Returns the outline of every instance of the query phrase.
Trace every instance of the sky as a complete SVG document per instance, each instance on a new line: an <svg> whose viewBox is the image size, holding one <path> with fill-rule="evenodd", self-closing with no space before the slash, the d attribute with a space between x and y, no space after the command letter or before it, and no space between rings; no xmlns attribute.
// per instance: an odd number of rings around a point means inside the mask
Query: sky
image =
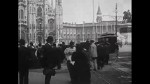
<svg viewBox="0 0 150 84"><path fill-rule="evenodd" d="M89 22L93 22L93 0L62 0L63 12L63 22L74 23L83 23L83 21L87 23ZM118 16L123 16L123 11L131 10L130 11L132 12L131 8L132 6L132 0L94 0L94 22L96 22L96 14L98 9L98 5L99 5L102 13L102 15L109 15L114 16L115 14L115 8L117 2L118 8ZM104 18L103 16L103 20L114 20L114 18L105 16ZM120 20L123 18L118 19Z"/></svg>

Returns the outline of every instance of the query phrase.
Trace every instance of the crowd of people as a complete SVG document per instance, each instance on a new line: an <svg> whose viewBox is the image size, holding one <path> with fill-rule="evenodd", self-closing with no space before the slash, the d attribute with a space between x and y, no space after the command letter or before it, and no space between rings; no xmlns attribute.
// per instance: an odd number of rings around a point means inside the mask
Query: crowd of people
<svg viewBox="0 0 150 84"><path fill-rule="evenodd" d="M20 84L28 84L28 80L29 70L30 69L35 65L38 63L44 70L43 69L43 73L45 76L45 84L50 84L51 77L55 75L56 74L55 69L57 66L57 69L61 69L61 64L66 61L72 84L90 84L91 80L91 75L90 71L92 70L96 71L103 68L105 64L108 64L109 59L110 47L109 49L110 44L104 39L98 42L94 42L94 40L92 40L76 44L75 43L71 41L69 45L68 46L63 42L61 45L60 43L57 47L56 45L53 41L53 37L51 36L49 36L46 41L48 42L44 45L40 45L42 44L40 42L39 45L35 47L32 42L31 42L29 46L25 46L25 41L26 40L20 39L18 47L19 66L18 70L20 77Z"/></svg>

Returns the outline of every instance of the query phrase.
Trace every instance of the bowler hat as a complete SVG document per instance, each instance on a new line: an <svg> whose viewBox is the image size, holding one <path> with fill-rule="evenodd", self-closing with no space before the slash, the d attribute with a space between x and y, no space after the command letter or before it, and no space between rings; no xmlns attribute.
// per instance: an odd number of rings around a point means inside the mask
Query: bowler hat
<svg viewBox="0 0 150 84"><path fill-rule="evenodd" d="M53 41L53 37L52 36L48 36L46 40L48 42L52 42Z"/></svg>
<svg viewBox="0 0 150 84"><path fill-rule="evenodd" d="M25 45L25 40L24 39L20 39L19 41L20 45Z"/></svg>

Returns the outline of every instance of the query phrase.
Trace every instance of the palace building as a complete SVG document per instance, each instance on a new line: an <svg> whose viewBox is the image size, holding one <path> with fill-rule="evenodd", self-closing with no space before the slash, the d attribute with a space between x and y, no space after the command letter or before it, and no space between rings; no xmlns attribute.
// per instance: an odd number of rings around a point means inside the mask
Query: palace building
<svg viewBox="0 0 150 84"><path fill-rule="evenodd" d="M94 30L93 27L93 23L76 24L66 23L63 24L63 40L61 40L67 44L71 41L74 41L76 43L81 42L85 42L87 40L93 40L98 41L98 38L100 38L101 34L108 33L115 34L116 30L115 31L115 25L116 27L115 21L103 21L100 23L95 23L94 26ZM118 23L118 24L122 22L121 21L119 22ZM116 29L119 29L119 26L118 28ZM120 27L121 28L121 25ZM118 31L120 30L117 30Z"/></svg>
<svg viewBox="0 0 150 84"><path fill-rule="evenodd" d="M102 14L100 8L100 6L98 6L97 16L96 20L97 22L93 24L94 23L87 23L83 22L83 24L75 24L67 23L63 23L63 43L64 41L67 45L70 41L74 41L76 43L81 42L85 42L87 40L93 40L97 41L101 34L108 33L109 33L115 34L115 25L116 25L115 21L102 21ZM120 23L122 22L118 22L118 24Z"/></svg>
<svg viewBox="0 0 150 84"><path fill-rule="evenodd" d="M83 22L83 24L77 24L67 23L63 23L63 33L62 38L64 39L60 41L67 43L68 45L70 41L76 42L74 43L84 42L88 40L93 40L98 41L98 37L99 39L101 35L107 33L116 34L116 23L115 19L114 21L104 21L102 20L103 18L100 8L100 6L98 6L97 16L96 20L97 22L93 24L94 23L89 23ZM118 37L122 36L125 37L126 41L131 43L131 24L126 24L121 22L123 21L117 21L117 33ZM119 32L119 36L118 34Z"/></svg>

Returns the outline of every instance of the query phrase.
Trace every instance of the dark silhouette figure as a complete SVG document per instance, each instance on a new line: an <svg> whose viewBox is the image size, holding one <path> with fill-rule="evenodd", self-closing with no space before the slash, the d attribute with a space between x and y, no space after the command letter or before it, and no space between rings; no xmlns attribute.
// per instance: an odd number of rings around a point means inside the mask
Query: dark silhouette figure
<svg viewBox="0 0 150 84"><path fill-rule="evenodd" d="M37 53L38 63L40 67L43 66L41 65L43 56L42 53L42 46L40 42L39 45L38 45L36 53Z"/></svg>
<svg viewBox="0 0 150 84"><path fill-rule="evenodd" d="M90 47L90 42L87 40L84 45L84 47L88 52Z"/></svg>
<svg viewBox="0 0 150 84"><path fill-rule="evenodd" d="M57 69L61 69L61 62L62 64L65 57L65 54L64 53L61 45L59 44L60 45L56 48L57 50L57 54L59 58L59 61Z"/></svg>
<svg viewBox="0 0 150 84"><path fill-rule="evenodd" d="M74 78L75 82L73 83L78 84L90 84L90 80L91 76L90 71L90 67L88 58L84 52L83 47L79 44L77 44L76 48L76 52L73 53L72 57L72 61L75 61L74 66Z"/></svg>
<svg viewBox="0 0 150 84"><path fill-rule="evenodd" d="M104 46L106 50L106 54L104 60L104 64L108 65L109 60L110 48L110 44L107 40L104 42Z"/></svg>
<svg viewBox="0 0 150 84"><path fill-rule="evenodd" d="M119 45L116 41L115 46L116 59L115 61L119 60L118 59L119 53Z"/></svg>
<svg viewBox="0 0 150 84"><path fill-rule="evenodd" d="M30 67L31 68L35 68L36 64L37 64L37 60L38 60L36 56L35 55L36 49L33 44L34 43L30 42L30 46L26 47L28 48L30 52L30 57L31 59L30 64L31 62Z"/></svg>
<svg viewBox="0 0 150 84"><path fill-rule="evenodd" d="M18 49L18 57L19 71L20 84L28 84L28 77L29 71L29 67L30 63L29 65L30 61L29 63L30 57L29 58L30 54L28 48L25 47L25 40L21 39L19 43L20 43L20 47Z"/></svg>
<svg viewBox="0 0 150 84"><path fill-rule="evenodd" d="M51 70L55 72L54 67L56 67L58 65L59 59L58 55L56 54L58 53L55 46L54 48L53 45L53 37L49 36L46 41L48 42L42 47L43 52L41 53L43 54L42 65L45 71L46 70ZM54 76L54 73L50 73L52 72L46 74L42 73L45 75L45 84L50 84L51 76Z"/></svg>
<svg viewBox="0 0 150 84"><path fill-rule="evenodd" d="M97 50L98 58L97 59L98 69L102 69L104 66L104 60L106 56L106 48L102 42L99 42L98 47L97 45Z"/></svg>

